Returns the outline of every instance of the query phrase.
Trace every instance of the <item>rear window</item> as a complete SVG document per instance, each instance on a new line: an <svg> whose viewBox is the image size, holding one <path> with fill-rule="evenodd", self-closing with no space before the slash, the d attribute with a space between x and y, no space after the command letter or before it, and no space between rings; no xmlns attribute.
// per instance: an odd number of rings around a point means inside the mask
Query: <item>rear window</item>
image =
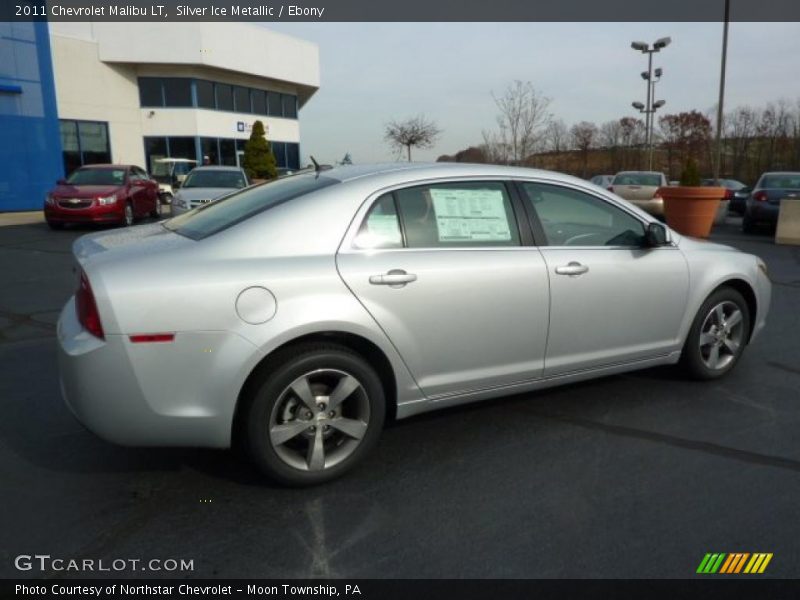
<svg viewBox="0 0 800 600"><path fill-rule="evenodd" d="M660 174L642 173L621 173L614 177L613 185L627 185L650 186L657 187L662 185L662 180Z"/></svg>
<svg viewBox="0 0 800 600"><path fill-rule="evenodd" d="M243 173L238 171L220 170L193 170L187 177L183 184L182 188L244 188L246 184Z"/></svg>
<svg viewBox="0 0 800 600"><path fill-rule="evenodd" d="M269 183L248 188L215 202L207 204L165 222L164 226L168 229L191 239L202 239L248 219L274 206L338 183L338 180L313 174L304 174L284 178Z"/></svg>
<svg viewBox="0 0 800 600"><path fill-rule="evenodd" d="M761 188L792 189L800 189L800 173L789 173L783 174L765 175L762 180L759 186Z"/></svg>

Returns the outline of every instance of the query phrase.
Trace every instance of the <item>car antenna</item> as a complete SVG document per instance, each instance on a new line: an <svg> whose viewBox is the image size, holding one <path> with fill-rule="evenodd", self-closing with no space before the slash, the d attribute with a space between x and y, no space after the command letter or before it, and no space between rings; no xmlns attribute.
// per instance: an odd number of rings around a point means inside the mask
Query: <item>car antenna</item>
<svg viewBox="0 0 800 600"><path fill-rule="evenodd" d="M320 165L313 156L314 155L310 155L310 159L312 162L314 166L315 170L315 172L320 172L322 169Z"/></svg>

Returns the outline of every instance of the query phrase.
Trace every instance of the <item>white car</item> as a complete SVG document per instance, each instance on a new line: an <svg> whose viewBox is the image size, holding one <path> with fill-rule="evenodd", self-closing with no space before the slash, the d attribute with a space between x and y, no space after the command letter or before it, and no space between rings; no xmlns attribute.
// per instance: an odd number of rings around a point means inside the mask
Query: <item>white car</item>
<svg viewBox="0 0 800 600"><path fill-rule="evenodd" d="M246 174L243 169L237 167L219 166L202 166L194 169L187 175L183 183L173 196L172 211L173 216L181 214L248 186L249 182Z"/></svg>

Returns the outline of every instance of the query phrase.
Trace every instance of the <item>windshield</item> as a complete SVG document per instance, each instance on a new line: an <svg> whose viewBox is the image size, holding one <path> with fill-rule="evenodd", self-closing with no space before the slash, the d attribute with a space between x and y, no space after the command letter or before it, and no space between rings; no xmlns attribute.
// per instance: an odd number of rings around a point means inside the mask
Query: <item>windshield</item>
<svg viewBox="0 0 800 600"><path fill-rule="evenodd" d="M99 168L89 169L79 169L72 173L67 179L67 183L74 185L123 185L125 181L126 169Z"/></svg>
<svg viewBox="0 0 800 600"><path fill-rule="evenodd" d="M759 186L761 188L796 189L800 189L800 173L787 173L785 174L781 174L765 175L762 180Z"/></svg>
<svg viewBox="0 0 800 600"><path fill-rule="evenodd" d="M315 174L289 176L266 184L247 188L212 203L207 204L165 222L164 227L192 239L202 239L248 219L259 213L277 205L337 183L338 180L319 176Z"/></svg>
<svg viewBox="0 0 800 600"><path fill-rule="evenodd" d="M621 173L616 175L613 181L613 185L632 185L657 187L662 185L662 179L660 174L656 173Z"/></svg>
<svg viewBox="0 0 800 600"><path fill-rule="evenodd" d="M187 176L183 184L182 188L240 188L245 187L246 183L243 173L241 171L209 169L211 170L194 170Z"/></svg>

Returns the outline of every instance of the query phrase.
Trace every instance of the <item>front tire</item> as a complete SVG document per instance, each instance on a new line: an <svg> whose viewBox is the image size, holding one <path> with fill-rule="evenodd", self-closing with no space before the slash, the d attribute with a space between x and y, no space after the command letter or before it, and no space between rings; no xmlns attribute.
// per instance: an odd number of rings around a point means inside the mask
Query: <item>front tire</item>
<svg viewBox="0 0 800 600"><path fill-rule="evenodd" d="M716 379L725 375L735 366L743 353L750 331L750 316L748 306L742 295L731 287L722 287L709 296L698 311L687 338L681 357L681 363L691 377L704 380Z"/></svg>
<svg viewBox="0 0 800 600"><path fill-rule="evenodd" d="M247 448L254 463L270 478L286 485L305 486L322 483L338 477L356 466L375 446L383 426L385 415L385 398L381 381L374 369L359 355L345 347L333 344L305 344L280 353L256 377L244 415Z"/></svg>
<svg viewBox="0 0 800 600"><path fill-rule="evenodd" d="M742 231L747 234L754 233L756 228L756 222L745 212L743 216L742 225Z"/></svg>
<svg viewBox="0 0 800 600"><path fill-rule="evenodd" d="M47 224L51 230L61 230L65 227L63 222L53 221L47 221Z"/></svg>
<svg viewBox="0 0 800 600"><path fill-rule="evenodd" d="M131 202L127 202L124 208L122 225L126 227L131 227L134 223L134 214L133 207Z"/></svg>
<svg viewBox="0 0 800 600"><path fill-rule="evenodd" d="M161 217L162 210L161 206L161 202L159 198L156 199L153 210L149 212L149 217L157 219Z"/></svg>

